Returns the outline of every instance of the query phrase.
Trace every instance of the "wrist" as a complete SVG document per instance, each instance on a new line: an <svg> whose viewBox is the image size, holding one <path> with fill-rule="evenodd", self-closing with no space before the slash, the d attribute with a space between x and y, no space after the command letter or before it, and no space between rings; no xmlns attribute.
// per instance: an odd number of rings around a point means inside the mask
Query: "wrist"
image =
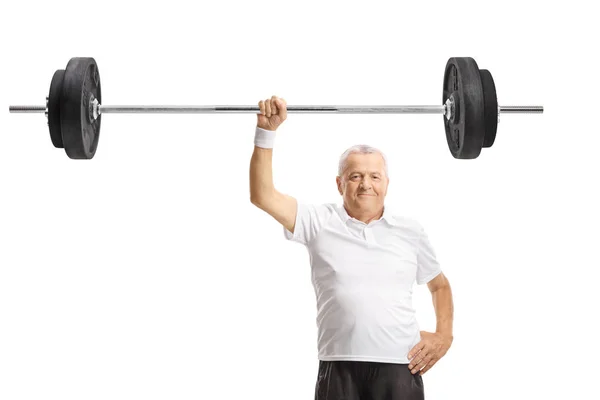
<svg viewBox="0 0 600 400"><path fill-rule="evenodd" d="M272 149L274 146L276 131L274 130L267 130L258 126L256 128L254 142L255 146L263 148Z"/></svg>
<svg viewBox="0 0 600 400"><path fill-rule="evenodd" d="M269 129L265 127L262 127L258 125L256 127L257 131L258 130L270 132L276 132L276 129Z"/></svg>
<svg viewBox="0 0 600 400"><path fill-rule="evenodd" d="M441 330L436 330L436 333L442 336L451 340L453 340L453 337L452 332Z"/></svg>

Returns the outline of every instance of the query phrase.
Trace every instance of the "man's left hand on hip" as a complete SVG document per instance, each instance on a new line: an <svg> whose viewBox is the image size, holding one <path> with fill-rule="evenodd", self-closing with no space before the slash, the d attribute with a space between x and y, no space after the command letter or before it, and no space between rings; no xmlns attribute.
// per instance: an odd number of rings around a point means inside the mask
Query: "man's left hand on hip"
<svg viewBox="0 0 600 400"><path fill-rule="evenodd" d="M410 361L408 368L410 369L412 374L414 374L419 371L421 375L428 371L436 362L444 356L450 347L454 337L437 332L433 332L420 331L421 337L421 341L412 348L408 354L408 358Z"/></svg>

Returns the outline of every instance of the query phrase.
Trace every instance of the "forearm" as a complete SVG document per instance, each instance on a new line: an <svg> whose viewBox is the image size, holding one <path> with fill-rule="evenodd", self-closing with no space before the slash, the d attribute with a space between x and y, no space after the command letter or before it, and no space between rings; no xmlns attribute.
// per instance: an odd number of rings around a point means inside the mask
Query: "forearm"
<svg viewBox="0 0 600 400"><path fill-rule="evenodd" d="M252 203L259 203L264 196L274 192L273 176L272 169L272 159L273 149L268 149L255 146L254 149L250 164L250 194Z"/></svg>
<svg viewBox="0 0 600 400"><path fill-rule="evenodd" d="M452 337L453 335L453 304L451 288L449 284L448 284L432 292L432 299L435 310L437 323L436 326L436 332Z"/></svg>

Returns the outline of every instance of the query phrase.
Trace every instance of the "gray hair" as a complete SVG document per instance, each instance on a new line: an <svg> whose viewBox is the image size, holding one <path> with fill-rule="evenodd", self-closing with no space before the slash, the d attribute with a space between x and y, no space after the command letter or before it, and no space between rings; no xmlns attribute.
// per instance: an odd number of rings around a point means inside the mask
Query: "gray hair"
<svg viewBox="0 0 600 400"><path fill-rule="evenodd" d="M349 148L341 155L338 166L338 176L341 176L345 168L347 160L350 154L370 154L377 153L381 155L384 161L385 174L389 177L388 172L388 164L387 159L384 153L378 149L374 147L367 145L355 145Z"/></svg>

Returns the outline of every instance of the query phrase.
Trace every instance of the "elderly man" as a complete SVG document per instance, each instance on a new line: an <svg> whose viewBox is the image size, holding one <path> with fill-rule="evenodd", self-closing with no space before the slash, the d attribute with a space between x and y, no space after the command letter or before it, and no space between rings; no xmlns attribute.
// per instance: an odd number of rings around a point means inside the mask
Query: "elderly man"
<svg viewBox="0 0 600 400"><path fill-rule="evenodd" d="M272 174L272 150L276 130L287 117L285 99L274 97L258 103L260 108L250 167L250 182L251 202L281 223L287 239L303 244L308 249L312 271L312 279L317 301L318 349L319 367L314 400L336 399L359 400L409 400L424 399L423 375L448 351L452 342L453 303L450 285L436 260L434 251L423 228L413 219L392 214L384 202L389 182L386 159L382 152L368 146L353 146L341 155L336 183L344 204L301 204L293 197L279 192L274 188ZM420 331L412 304L412 288L415 283L426 284L431 292L437 319L436 332Z"/></svg>

